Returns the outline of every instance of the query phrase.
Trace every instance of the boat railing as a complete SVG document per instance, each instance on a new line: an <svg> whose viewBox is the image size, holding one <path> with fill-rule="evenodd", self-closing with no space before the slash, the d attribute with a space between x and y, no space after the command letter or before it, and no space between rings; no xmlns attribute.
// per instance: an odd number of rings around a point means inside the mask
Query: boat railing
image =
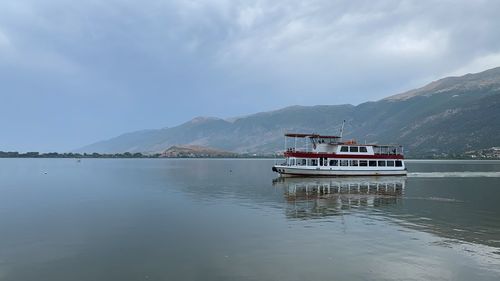
<svg viewBox="0 0 500 281"><path fill-rule="evenodd" d="M374 155L399 155L403 156L404 155L402 150L396 150L394 151L374 151ZM287 150L285 153L285 157L289 156L286 153L289 153L300 152L301 155L309 155L313 156L315 155L322 154L321 152L303 151Z"/></svg>
<svg viewBox="0 0 500 281"><path fill-rule="evenodd" d="M374 154L377 155L402 155L404 154L403 147L398 145L376 145L378 146L373 146Z"/></svg>

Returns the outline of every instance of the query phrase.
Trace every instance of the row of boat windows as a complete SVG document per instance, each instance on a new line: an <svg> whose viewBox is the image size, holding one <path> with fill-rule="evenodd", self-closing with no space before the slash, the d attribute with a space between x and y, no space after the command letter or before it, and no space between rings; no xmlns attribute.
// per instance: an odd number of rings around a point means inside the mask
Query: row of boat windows
<svg viewBox="0 0 500 281"><path fill-rule="evenodd" d="M357 166L366 167L402 167L402 160L341 160L335 159L329 160L325 158L314 159L298 159L290 159L289 164L293 166L297 165L298 166L352 166L359 167Z"/></svg>
<svg viewBox="0 0 500 281"><path fill-rule="evenodd" d="M367 152L367 147L363 146L341 146L340 152Z"/></svg>

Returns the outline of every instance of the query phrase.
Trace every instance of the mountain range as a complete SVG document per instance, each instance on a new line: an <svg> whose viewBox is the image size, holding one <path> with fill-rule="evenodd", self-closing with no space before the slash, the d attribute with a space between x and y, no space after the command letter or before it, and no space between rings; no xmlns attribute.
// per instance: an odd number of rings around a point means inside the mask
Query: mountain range
<svg viewBox="0 0 500 281"><path fill-rule="evenodd" d="M193 145L240 153L270 154L283 149L283 132L317 133L338 135L342 121L347 120L343 137L369 143L398 143L404 145L407 153L411 157L448 156L474 150L500 146L500 66L478 73L440 79L420 88L372 102L366 102L356 106L348 104L338 105L293 106L273 111L257 113L249 116L226 119L210 117L198 117L175 127L127 133L108 140L101 141L76 150L76 152L118 153L126 152L159 153L175 145Z"/></svg>

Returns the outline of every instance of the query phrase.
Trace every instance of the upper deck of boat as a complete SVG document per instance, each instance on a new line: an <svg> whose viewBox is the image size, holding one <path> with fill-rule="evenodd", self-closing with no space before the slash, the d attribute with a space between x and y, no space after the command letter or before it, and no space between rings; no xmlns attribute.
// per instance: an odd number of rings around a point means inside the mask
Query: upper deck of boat
<svg viewBox="0 0 500 281"><path fill-rule="evenodd" d="M285 157L308 158L361 158L394 159L404 159L402 146L395 144L361 144L353 140L342 141L342 138L338 136L313 134L286 133L284 138L295 138L295 143L294 147L286 148L286 140L285 144L286 151L284 153ZM307 145L304 150L297 149L297 138L304 138L310 142L310 150Z"/></svg>
<svg viewBox="0 0 500 281"><path fill-rule="evenodd" d="M284 154L285 157L308 158L335 158L358 159L404 159L404 154L377 154L379 153L373 154L364 154L346 153L342 154L336 153L314 152L295 151L286 151Z"/></svg>

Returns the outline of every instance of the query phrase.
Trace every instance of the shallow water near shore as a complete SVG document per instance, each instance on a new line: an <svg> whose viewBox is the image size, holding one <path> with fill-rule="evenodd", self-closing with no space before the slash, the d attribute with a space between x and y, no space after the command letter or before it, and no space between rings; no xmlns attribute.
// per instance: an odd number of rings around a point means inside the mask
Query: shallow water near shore
<svg viewBox="0 0 500 281"><path fill-rule="evenodd" d="M500 280L500 161L408 161L409 176L405 177L307 178L278 179L271 171L274 160L224 159L83 159L80 163L73 159L0 159L0 280L229 280Z"/></svg>

